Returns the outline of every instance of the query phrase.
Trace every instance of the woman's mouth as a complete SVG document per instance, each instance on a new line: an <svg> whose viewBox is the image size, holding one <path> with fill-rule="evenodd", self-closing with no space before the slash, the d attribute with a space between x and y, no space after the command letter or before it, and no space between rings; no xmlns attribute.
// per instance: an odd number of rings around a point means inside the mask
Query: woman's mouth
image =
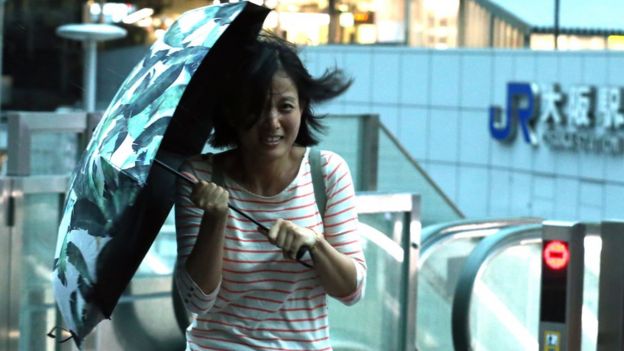
<svg viewBox="0 0 624 351"><path fill-rule="evenodd" d="M279 143L283 138L283 136L279 136L271 135L273 136L268 136L264 137L261 139L263 144L270 145L275 145Z"/></svg>

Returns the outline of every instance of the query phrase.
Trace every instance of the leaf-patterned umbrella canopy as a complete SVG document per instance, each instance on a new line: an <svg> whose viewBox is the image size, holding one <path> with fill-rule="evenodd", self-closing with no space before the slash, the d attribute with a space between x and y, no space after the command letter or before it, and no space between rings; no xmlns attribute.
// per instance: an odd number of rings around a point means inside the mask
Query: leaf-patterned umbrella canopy
<svg viewBox="0 0 624 351"><path fill-rule="evenodd" d="M235 61L239 48L257 35L268 9L246 2L194 9L182 15L153 46L125 80L104 114L71 180L60 226L54 263L53 280L55 299L66 324L77 344L104 318L109 318L118 300L152 243L172 206L174 182L172 176L151 165L156 156L174 165L189 156L200 152L211 130L209 95L218 89L218 73L227 62Z"/></svg>

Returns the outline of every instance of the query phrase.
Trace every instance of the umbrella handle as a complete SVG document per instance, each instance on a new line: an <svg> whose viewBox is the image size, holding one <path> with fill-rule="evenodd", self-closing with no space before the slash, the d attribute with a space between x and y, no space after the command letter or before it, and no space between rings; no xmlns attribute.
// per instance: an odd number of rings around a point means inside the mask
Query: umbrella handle
<svg viewBox="0 0 624 351"><path fill-rule="evenodd" d="M171 167L165 163L155 158L154 162L168 171L194 185L196 181L184 174ZM268 232L269 229L265 226L235 207L228 203L228 207L252 222L260 228ZM309 268L313 268L312 266L301 260L305 253L310 251L307 246L302 246L298 251L296 257L297 261L303 265ZM311 252L310 255L312 257Z"/></svg>

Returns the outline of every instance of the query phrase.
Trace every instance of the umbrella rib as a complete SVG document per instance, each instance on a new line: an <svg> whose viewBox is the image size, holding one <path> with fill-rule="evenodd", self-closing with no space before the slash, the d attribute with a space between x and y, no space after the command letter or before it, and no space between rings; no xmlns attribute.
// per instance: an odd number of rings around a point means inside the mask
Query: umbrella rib
<svg viewBox="0 0 624 351"><path fill-rule="evenodd" d="M167 164L155 158L154 162L168 171L194 185L196 182L195 180L171 167ZM237 208L228 203L228 207L252 222L265 231L269 232L269 229L265 226L254 219ZM302 246L298 252L296 256L298 262L309 268L312 268L312 266L305 262L301 260L302 256L309 250L307 246Z"/></svg>

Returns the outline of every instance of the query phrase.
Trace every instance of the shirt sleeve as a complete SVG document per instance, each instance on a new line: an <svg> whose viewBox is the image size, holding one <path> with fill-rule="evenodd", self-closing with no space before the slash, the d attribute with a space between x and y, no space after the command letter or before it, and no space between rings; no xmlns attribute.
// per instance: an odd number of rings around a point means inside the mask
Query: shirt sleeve
<svg viewBox="0 0 624 351"><path fill-rule="evenodd" d="M204 211L194 205L190 198L192 187L186 180L178 179L176 185L175 208L175 219L177 246L177 255L176 266L174 272L174 278L177 289L187 310L193 313L200 314L208 312L215 304L221 286L221 282L212 292L204 292L190 276L185 267L185 263L195 244ZM199 178L193 167L193 159L183 163L180 168L180 172L194 180Z"/></svg>
<svg viewBox="0 0 624 351"><path fill-rule="evenodd" d="M357 212L355 205L355 193L351 174L347 164L338 154L324 150L321 154L322 173L325 179L327 199L324 217L325 239L338 251L354 260L356 271L356 290L350 295L336 298L346 305L353 305L364 297L366 282L367 267L358 230L359 224Z"/></svg>

